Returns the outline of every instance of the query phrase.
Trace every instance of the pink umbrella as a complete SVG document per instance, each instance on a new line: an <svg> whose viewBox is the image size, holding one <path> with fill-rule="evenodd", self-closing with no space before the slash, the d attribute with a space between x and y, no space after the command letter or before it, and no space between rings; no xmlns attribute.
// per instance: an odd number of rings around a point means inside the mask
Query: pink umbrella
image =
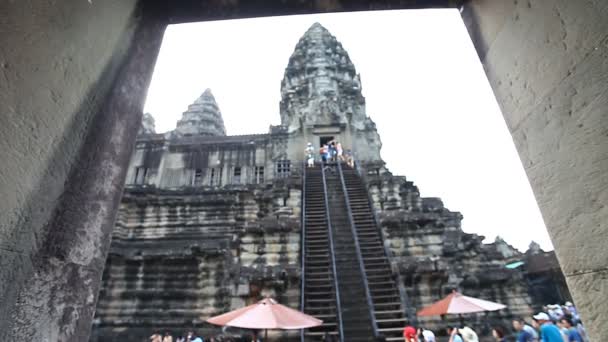
<svg viewBox="0 0 608 342"><path fill-rule="evenodd" d="M301 329L313 327L321 325L323 321L277 303L274 299L266 298L255 304L220 315L208 319L207 322L217 325L238 327L252 329Z"/></svg>
<svg viewBox="0 0 608 342"><path fill-rule="evenodd" d="M502 304L466 296L465 296L455 291L445 298L422 309L416 314L419 316L426 316L450 314L461 314L499 310L507 307Z"/></svg>

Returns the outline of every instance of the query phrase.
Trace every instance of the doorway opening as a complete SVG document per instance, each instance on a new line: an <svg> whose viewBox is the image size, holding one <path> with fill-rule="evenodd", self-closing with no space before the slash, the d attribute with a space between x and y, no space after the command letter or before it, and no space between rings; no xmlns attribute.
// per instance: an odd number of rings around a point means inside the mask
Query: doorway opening
<svg viewBox="0 0 608 342"><path fill-rule="evenodd" d="M320 139L320 146L322 146L329 143L330 141L334 140L334 136L321 136Z"/></svg>

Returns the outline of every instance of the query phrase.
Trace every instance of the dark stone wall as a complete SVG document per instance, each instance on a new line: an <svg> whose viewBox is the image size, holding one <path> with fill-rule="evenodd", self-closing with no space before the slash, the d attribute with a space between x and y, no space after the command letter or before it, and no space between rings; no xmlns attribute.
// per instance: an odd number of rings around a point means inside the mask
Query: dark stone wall
<svg viewBox="0 0 608 342"><path fill-rule="evenodd" d="M455 290L467 295L505 304L508 308L485 316L475 315L466 316L467 323L484 335L490 335L489 324L493 322L508 326L512 317L527 317L532 314L533 298L529 295L526 283L526 274L519 269L511 270L504 267L511 261L524 256L506 243L482 244L483 236L464 233L461 228L462 214L448 210L438 198L421 198L418 188L403 177L395 177L383 168L379 173L371 172L365 176L369 188L370 194L386 239L385 243L391 251L393 268L400 273L409 303L410 309L414 312L446 296ZM459 324L459 316L449 315L445 317L419 317L417 323L440 332L448 323Z"/></svg>
<svg viewBox="0 0 608 342"><path fill-rule="evenodd" d="M121 340L142 341L157 331L170 331L176 336L192 328L207 336L220 333L217 327L204 323L207 318L254 302L264 295L271 295L284 304L294 307L299 305L300 183L295 177L264 186L251 186L239 189L209 189L185 188L173 191L150 188L131 189L126 191L120 207L95 316L91 341L101 342Z"/></svg>

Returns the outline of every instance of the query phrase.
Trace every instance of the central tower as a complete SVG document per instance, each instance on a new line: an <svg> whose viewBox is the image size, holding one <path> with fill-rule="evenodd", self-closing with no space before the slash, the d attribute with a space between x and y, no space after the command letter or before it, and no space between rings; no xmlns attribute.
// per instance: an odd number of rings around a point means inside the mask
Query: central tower
<svg viewBox="0 0 608 342"><path fill-rule="evenodd" d="M302 159L301 152L307 142L311 142L317 147L330 140L335 139L342 142L345 149L351 149L357 159L367 161L380 161L381 142L374 123L366 114L365 100L363 96L360 77L346 51L333 35L319 23L315 23L306 32L298 42L287 66L281 86L281 95L280 112L282 125L286 127L290 137L289 155L292 160Z"/></svg>

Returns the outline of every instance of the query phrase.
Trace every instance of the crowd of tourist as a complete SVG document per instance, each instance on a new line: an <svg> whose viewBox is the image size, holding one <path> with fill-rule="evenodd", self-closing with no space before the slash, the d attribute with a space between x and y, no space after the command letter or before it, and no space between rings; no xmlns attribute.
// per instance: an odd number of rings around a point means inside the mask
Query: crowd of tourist
<svg viewBox="0 0 608 342"><path fill-rule="evenodd" d="M189 331L185 336L181 335L174 338L171 333L167 332L163 335L159 333L154 334L148 339L152 342L259 342L260 340L256 336L258 335L247 335L238 337L232 336L222 335L218 335L206 337L197 334L193 331Z"/></svg>
<svg viewBox="0 0 608 342"><path fill-rule="evenodd" d="M528 322L523 319L512 319L512 330L501 326L492 326L492 335L497 342L515 341L520 342L589 342L576 308L571 302L567 302L563 305L546 305L542 311L532 316ZM167 331L164 335L157 333L150 337L150 342L259 342L257 331L252 335L237 337L221 335L205 338L190 330L185 336L179 336L175 338ZM449 326L444 330L448 337L448 342L479 342L478 334L469 326L458 327L454 326ZM432 330L420 327L408 326L403 329L403 337L406 342L437 342L435 334ZM326 334L322 340L326 342L338 341L335 335ZM378 337L372 340L378 342L386 341L383 337Z"/></svg>
<svg viewBox="0 0 608 342"><path fill-rule="evenodd" d="M338 161L347 163L350 167L354 167L354 158L351 150L344 150L341 143L335 140L332 140L327 143L323 143L318 151L321 162L324 164L328 162L336 162ZM315 162L315 150L311 142L309 142L306 147L305 151L305 155L307 162L308 167L313 167Z"/></svg>
<svg viewBox="0 0 608 342"><path fill-rule="evenodd" d="M545 306L542 311L531 317L529 325L524 319L514 319L512 323L513 332L502 326L494 326L491 333L497 342L515 341L520 342L587 342L589 341L575 306L570 302L566 302L564 306L556 304ZM461 328L452 326L446 328L446 332L449 338L448 342L478 342L479 340L477 333L471 327L465 326ZM422 328L417 329L412 326L406 326L403 331L403 337L406 342L437 342L433 331Z"/></svg>

